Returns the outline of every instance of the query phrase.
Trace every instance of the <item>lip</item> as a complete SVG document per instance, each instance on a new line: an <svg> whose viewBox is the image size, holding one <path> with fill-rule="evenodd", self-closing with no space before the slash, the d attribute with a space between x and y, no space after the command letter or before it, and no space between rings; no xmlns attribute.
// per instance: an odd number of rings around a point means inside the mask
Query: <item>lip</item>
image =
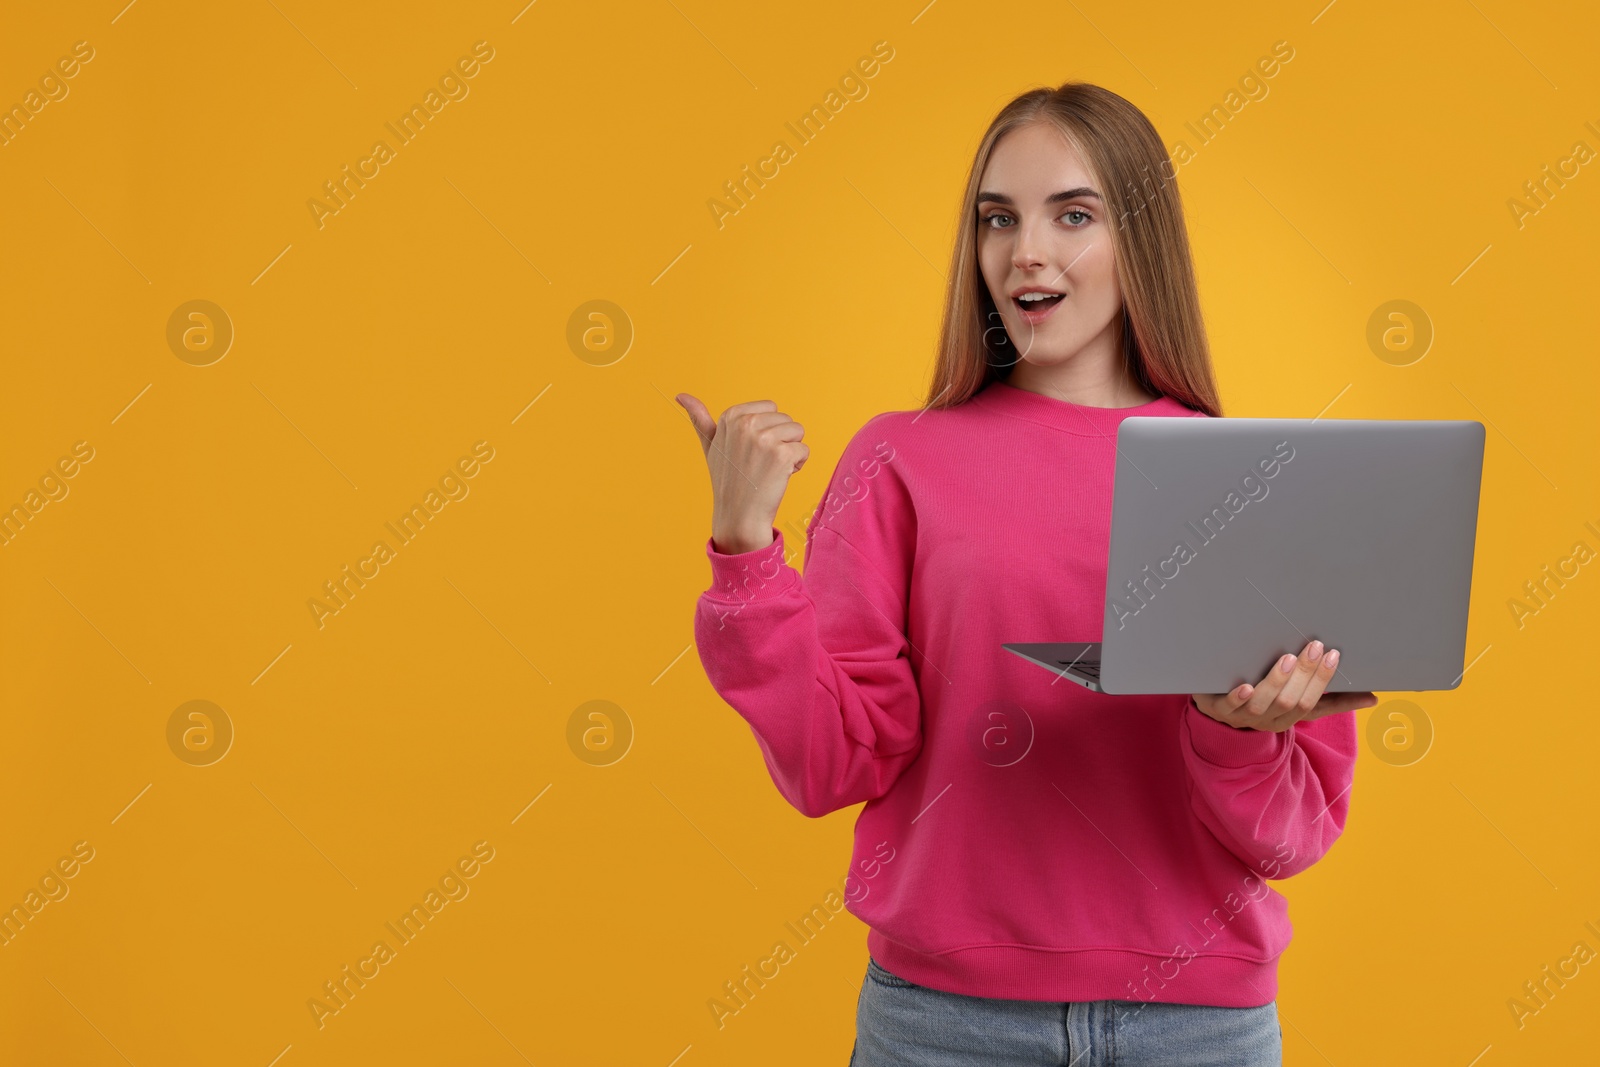
<svg viewBox="0 0 1600 1067"><path fill-rule="evenodd" d="M1012 305L1021 319L1031 326L1036 326L1045 322L1069 297L1060 291L1041 286L1027 286L1015 290L1011 295ZM1027 310L1017 300L1023 293L1039 292L1060 294L1063 298L1040 310L1035 311Z"/></svg>

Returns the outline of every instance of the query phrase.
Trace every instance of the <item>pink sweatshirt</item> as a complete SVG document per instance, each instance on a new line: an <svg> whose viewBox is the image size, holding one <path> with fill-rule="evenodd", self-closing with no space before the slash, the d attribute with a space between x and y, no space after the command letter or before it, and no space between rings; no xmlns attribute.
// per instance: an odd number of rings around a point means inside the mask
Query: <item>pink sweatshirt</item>
<svg viewBox="0 0 1600 1067"><path fill-rule="evenodd" d="M781 531L769 547L737 555L705 543L714 581L696 603L695 640L711 685L749 724L779 793L809 818L859 803L846 906L869 927L868 950L889 971L928 988L975 996L1050 1001L1135 1000L1245 1007L1275 999L1277 960L1292 936L1286 901L1265 879L1289 877L1319 860L1343 831L1358 746L1353 712L1272 732L1233 728L1201 713L1186 695L1111 695L1091 692L1001 648L1005 642L1097 641L1101 638L1117 426L1125 416L1205 417L1168 398L1122 409L1089 408L996 382L952 410L892 411L870 419L850 441L808 526L804 575L788 564Z"/></svg>

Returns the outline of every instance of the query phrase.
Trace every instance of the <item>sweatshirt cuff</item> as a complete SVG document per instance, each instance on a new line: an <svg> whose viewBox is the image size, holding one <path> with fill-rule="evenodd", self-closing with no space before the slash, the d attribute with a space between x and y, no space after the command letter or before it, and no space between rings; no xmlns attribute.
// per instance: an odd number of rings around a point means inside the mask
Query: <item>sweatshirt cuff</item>
<svg viewBox="0 0 1600 1067"><path fill-rule="evenodd" d="M1191 747L1199 757L1213 764L1228 767L1242 767L1276 762L1292 742L1293 725L1286 731L1266 731L1249 728L1236 728L1207 715L1197 707L1191 694L1187 699L1185 716L1187 733Z"/></svg>
<svg viewBox="0 0 1600 1067"><path fill-rule="evenodd" d="M773 526L774 539L768 546L742 553L724 553L717 550L711 537L705 541L705 551L712 570L712 584L706 595L716 600L733 603L744 603L773 598L784 592L799 574L787 565L782 532Z"/></svg>

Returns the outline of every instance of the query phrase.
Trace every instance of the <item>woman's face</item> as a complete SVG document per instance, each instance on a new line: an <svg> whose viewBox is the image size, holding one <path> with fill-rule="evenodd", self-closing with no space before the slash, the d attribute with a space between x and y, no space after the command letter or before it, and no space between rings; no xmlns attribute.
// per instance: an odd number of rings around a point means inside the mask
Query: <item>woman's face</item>
<svg viewBox="0 0 1600 1067"><path fill-rule="evenodd" d="M1109 362L1119 354L1121 301L1107 211L1079 156L1053 127L1037 123L1007 132L995 146L981 179L976 209L978 259L984 282L1001 319L987 324L986 338L996 355L1044 366L1060 364L1085 351ZM1032 302L1017 299L1027 289L1062 295ZM1001 324L1011 344L999 345Z"/></svg>

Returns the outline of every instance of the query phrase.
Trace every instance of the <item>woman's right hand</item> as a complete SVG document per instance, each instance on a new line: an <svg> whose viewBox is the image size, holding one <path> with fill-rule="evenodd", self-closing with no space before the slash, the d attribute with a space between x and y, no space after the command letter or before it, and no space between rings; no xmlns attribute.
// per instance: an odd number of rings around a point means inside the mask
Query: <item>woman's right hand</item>
<svg viewBox="0 0 1600 1067"><path fill-rule="evenodd" d="M776 403L766 400L736 404L724 411L719 420L713 420L704 404L691 394L679 393L675 399L685 408L699 437L709 470L713 492L712 542L716 551L732 555L770 546L777 512L790 477L805 464L810 449L802 443L804 428L777 409Z"/></svg>

